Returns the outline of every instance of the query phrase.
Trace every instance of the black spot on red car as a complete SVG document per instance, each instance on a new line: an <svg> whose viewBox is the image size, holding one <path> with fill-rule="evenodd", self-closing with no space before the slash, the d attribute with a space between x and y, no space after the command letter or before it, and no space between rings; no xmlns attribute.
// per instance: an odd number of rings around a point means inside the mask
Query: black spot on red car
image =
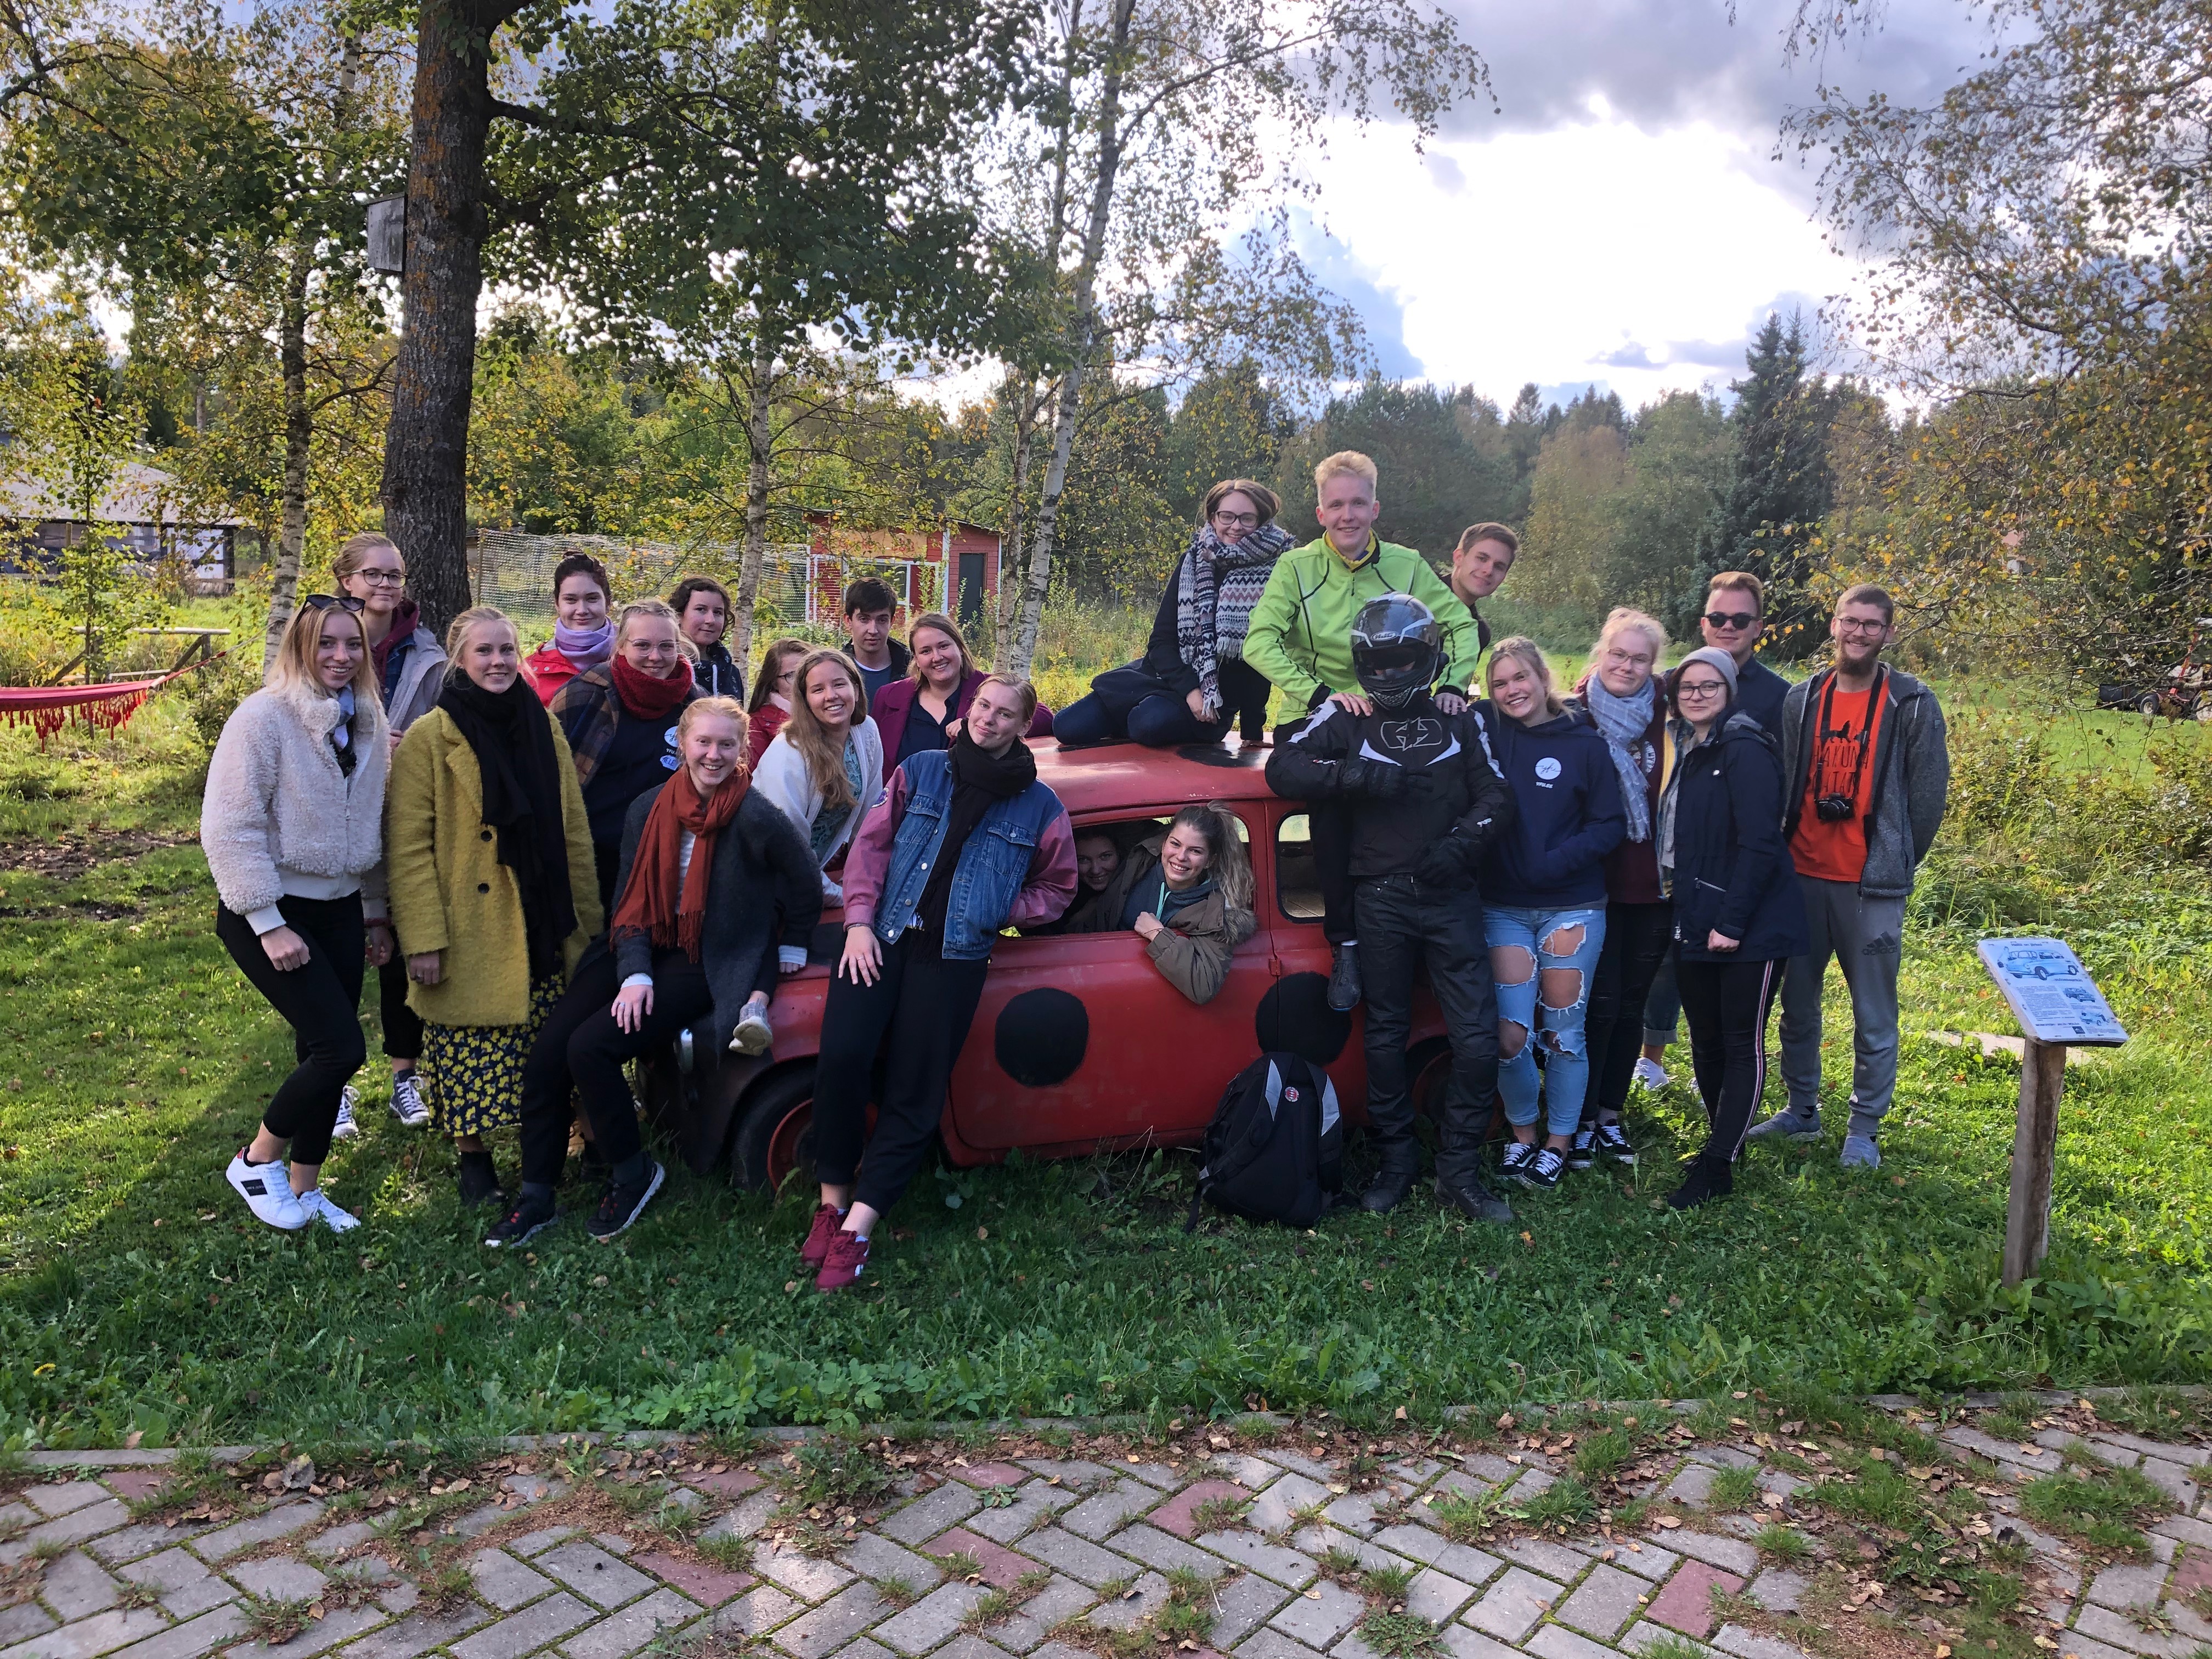
<svg viewBox="0 0 2212 1659"><path fill-rule="evenodd" d="M1352 1015L1330 1009L1328 1003L1328 975L1316 972L1292 974L1280 980L1262 996L1255 1012L1255 1033L1261 1051L1288 1051L1317 1066L1331 1063L1340 1055L1349 1038Z"/></svg>
<svg viewBox="0 0 2212 1659"><path fill-rule="evenodd" d="M994 1033L994 1054L1000 1067L1017 1082L1030 1087L1048 1087L1065 1080L1079 1069L1085 1057L1089 1031L1088 1012L1079 998L1062 990L1046 988L1024 992L1011 999L997 1017Z"/></svg>

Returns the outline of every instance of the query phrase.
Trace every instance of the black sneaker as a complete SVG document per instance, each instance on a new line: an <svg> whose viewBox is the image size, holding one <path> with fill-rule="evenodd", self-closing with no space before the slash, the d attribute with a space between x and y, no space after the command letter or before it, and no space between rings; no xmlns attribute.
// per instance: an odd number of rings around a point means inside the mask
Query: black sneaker
<svg viewBox="0 0 2212 1659"><path fill-rule="evenodd" d="M1501 1155L1500 1166L1501 1173L1509 1178L1516 1179L1533 1158L1536 1150L1534 1143L1523 1143L1515 1139L1505 1141Z"/></svg>
<svg viewBox="0 0 2212 1659"><path fill-rule="evenodd" d="M1586 1170L1593 1167L1595 1159L1595 1148L1596 1132L1593 1125L1583 1124L1578 1127L1572 1137L1566 1158L1565 1167L1571 1170Z"/></svg>
<svg viewBox="0 0 2212 1659"><path fill-rule="evenodd" d="M1637 1163L1637 1153L1626 1133L1624 1122L1600 1124L1595 1130L1595 1146L1599 1153L1623 1164L1632 1166Z"/></svg>
<svg viewBox="0 0 2212 1659"><path fill-rule="evenodd" d="M463 1205L472 1207L483 1203L498 1200L501 1196L501 1191L491 1154L486 1152L465 1152L459 1153L458 1190Z"/></svg>
<svg viewBox="0 0 2212 1659"><path fill-rule="evenodd" d="M1524 1185L1536 1190L1550 1190L1557 1188L1565 1166L1565 1152L1547 1145L1532 1149L1532 1155L1512 1174Z"/></svg>
<svg viewBox="0 0 2212 1659"><path fill-rule="evenodd" d="M536 1200L526 1196L492 1228L483 1242L488 1248L504 1249L518 1247L554 1224L558 1218L557 1211L550 1197Z"/></svg>
<svg viewBox="0 0 2212 1659"><path fill-rule="evenodd" d="M1358 1005L1363 994L1355 943L1333 946L1332 968L1327 992L1328 1005L1333 1011L1347 1012Z"/></svg>
<svg viewBox="0 0 2212 1659"><path fill-rule="evenodd" d="M587 1231L599 1242L607 1243L628 1229L635 1221L665 1182L665 1168L648 1157L643 1177L634 1183L611 1182L595 1214L586 1224Z"/></svg>
<svg viewBox="0 0 2212 1659"><path fill-rule="evenodd" d="M1476 1219L1499 1224L1510 1224L1515 1218L1510 1205L1477 1176L1469 1175L1451 1182L1438 1180L1437 1190L1440 1200Z"/></svg>
<svg viewBox="0 0 2212 1659"><path fill-rule="evenodd" d="M1692 1208L1733 1194L1732 1166L1726 1161L1701 1156L1691 1162L1684 1182L1665 1200L1669 1208L1678 1212Z"/></svg>

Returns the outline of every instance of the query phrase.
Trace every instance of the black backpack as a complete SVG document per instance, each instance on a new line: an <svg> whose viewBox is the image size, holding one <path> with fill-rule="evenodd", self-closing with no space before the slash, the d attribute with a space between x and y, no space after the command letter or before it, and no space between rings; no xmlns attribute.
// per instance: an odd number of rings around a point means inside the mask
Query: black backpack
<svg viewBox="0 0 2212 1659"><path fill-rule="evenodd" d="M1340 1199L1342 1133L1338 1100L1326 1073L1294 1054L1272 1051L1251 1063L1227 1086L1201 1141L1202 1162L1185 1232L1195 1230L1202 1201L1248 1218L1308 1228Z"/></svg>

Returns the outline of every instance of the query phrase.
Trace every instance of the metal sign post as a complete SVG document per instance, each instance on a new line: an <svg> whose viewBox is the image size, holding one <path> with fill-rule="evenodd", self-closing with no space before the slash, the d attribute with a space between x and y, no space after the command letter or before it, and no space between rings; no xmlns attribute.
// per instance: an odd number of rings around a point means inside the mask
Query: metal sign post
<svg viewBox="0 0 2212 1659"><path fill-rule="evenodd" d="M2022 1030L2024 1045L2002 1263L2002 1283L2014 1287L2033 1274L2047 1252L2058 1114L2069 1046L2119 1046L2128 1036L2068 945L2051 939L1994 939L1979 941L1977 952L2005 996Z"/></svg>

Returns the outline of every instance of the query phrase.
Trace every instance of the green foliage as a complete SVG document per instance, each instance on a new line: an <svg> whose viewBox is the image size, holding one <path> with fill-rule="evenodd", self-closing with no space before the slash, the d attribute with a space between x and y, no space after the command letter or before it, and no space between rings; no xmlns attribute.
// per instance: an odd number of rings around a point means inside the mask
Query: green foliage
<svg viewBox="0 0 2212 1659"><path fill-rule="evenodd" d="M1441 1634L1436 1624L1414 1613L1386 1612L1371 1614L1360 1626L1360 1634L1370 1649L1387 1659L1431 1659L1442 1650Z"/></svg>
<svg viewBox="0 0 2212 1659"><path fill-rule="evenodd" d="M2145 1547L2139 1525L2172 1510L2171 1497L2135 1469L2101 1467L2093 1469L2076 1468L2029 1481L2020 1494L2022 1512L2036 1523L2102 1549L2136 1553Z"/></svg>
<svg viewBox="0 0 2212 1659"><path fill-rule="evenodd" d="M859 1444L832 1435L807 1441L797 1450L797 1468L785 1484L792 1501L803 1505L842 1506L864 1504L890 1489L891 1474L878 1457Z"/></svg>

